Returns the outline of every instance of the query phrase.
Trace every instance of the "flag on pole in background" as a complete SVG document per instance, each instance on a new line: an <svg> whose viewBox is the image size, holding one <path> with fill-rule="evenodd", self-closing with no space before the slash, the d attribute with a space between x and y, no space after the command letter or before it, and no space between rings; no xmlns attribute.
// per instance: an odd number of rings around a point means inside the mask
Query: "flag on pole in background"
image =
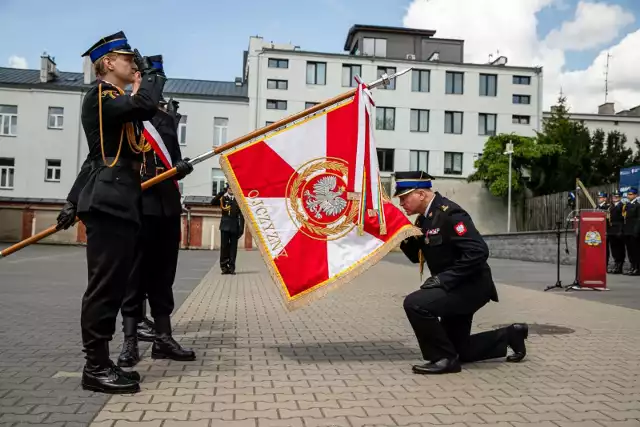
<svg viewBox="0 0 640 427"><path fill-rule="evenodd" d="M376 150L373 138L373 101L365 85L360 83L354 97L343 103L339 103L257 141L221 156L220 162L252 233L273 278L279 287L287 307L292 310L325 295L330 290L351 280L381 259L404 239L421 233L383 192L380 184Z"/></svg>

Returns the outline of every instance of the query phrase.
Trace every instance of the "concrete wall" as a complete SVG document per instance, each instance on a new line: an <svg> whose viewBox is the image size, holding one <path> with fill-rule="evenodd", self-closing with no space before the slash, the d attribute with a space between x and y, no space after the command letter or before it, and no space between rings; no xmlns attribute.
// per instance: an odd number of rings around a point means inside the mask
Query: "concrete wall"
<svg viewBox="0 0 640 427"><path fill-rule="evenodd" d="M543 231L541 232L525 232L505 234L488 234L483 236L490 250L490 258L497 258L518 260L536 262L557 263L557 235L555 231ZM560 248L560 254L561 264L568 265L575 265L576 249L576 240L575 233L572 229L567 232L561 231ZM566 253L566 248L568 244L569 254Z"/></svg>

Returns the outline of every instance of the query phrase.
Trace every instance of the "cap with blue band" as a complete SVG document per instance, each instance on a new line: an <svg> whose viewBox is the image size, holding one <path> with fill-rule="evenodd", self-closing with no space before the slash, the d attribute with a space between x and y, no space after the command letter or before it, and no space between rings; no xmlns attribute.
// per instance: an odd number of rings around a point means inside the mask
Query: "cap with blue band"
<svg viewBox="0 0 640 427"><path fill-rule="evenodd" d="M428 189L432 188L432 183L433 177L425 172L421 171L406 171L402 172L396 172L395 177L395 190L394 197L399 197L409 193L417 189Z"/></svg>

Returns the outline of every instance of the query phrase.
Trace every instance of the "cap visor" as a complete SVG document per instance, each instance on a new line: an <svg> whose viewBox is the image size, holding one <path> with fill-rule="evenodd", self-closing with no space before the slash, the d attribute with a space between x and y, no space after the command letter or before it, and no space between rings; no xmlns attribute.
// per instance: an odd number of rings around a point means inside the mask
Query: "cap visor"
<svg viewBox="0 0 640 427"><path fill-rule="evenodd" d="M416 189L414 188L412 189L404 189L399 191L397 190L394 195L393 197L399 197L408 194Z"/></svg>

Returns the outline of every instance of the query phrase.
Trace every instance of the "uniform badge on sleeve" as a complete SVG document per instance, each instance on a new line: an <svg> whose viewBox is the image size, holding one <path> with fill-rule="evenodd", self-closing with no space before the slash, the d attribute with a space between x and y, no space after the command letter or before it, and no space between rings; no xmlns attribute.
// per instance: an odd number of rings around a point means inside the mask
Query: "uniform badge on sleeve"
<svg viewBox="0 0 640 427"><path fill-rule="evenodd" d="M467 229L463 222L459 222L454 228L456 233L460 236L462 236L467 233Z"/></svg>

